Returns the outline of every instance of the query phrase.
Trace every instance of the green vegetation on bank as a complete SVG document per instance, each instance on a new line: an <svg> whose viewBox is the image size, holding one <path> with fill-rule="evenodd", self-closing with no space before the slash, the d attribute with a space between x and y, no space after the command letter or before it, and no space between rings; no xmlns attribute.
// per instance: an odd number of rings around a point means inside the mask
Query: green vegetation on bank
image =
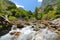
<svg viewBox="0 0 60 40"><path fill-rule="evenodd" d="M22 8L17 8L15 4L12 2L8 0L0 0L0 16L3 16L8 15L8 18L10 21L15 20L21 19L30 20L36 18L34 19L41 20L46 20L55 19L60 17L60 2L57 3L52 5L53 4L45 6L44 9L41 9L36 7L35 11L33 12L32 13L29 9L29 11L25 10ZM39 11L42 10L44 11Z"/></svg>

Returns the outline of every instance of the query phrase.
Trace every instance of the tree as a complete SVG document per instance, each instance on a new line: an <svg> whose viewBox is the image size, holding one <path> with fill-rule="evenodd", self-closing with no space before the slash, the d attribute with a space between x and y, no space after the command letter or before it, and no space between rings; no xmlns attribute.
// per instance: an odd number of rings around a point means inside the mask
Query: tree
<svg viewBox="0 0 60 40"><path fill-rule="evenodd" d="M50 10L54 10L53 9L52 5L47 5L44 9L44 12L47 14Z"/></svg>
<svg viewBox="0 0 60 40"><path fill-rule="evenodd" d="M38 17L38 8L36 7L34 12L34 16L37 20L38 19L37 15Z"/></svg>

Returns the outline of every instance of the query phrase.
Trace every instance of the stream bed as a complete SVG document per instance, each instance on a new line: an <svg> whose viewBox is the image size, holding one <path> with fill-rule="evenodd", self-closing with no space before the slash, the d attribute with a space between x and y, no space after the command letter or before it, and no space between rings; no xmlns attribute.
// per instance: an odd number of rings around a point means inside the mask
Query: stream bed
<svg viewBox="0 0 60 40"><path fill-rule="evenodd" d="M11 28L11 31L8 31L10 32L0 37L0 40L59 40L59 39L56 33L49 30L48 27L47 27L43 29L41 28L40 30L36 31L35 32L33 26L27 26L21 29L19 29L14 26Z"/></svg>

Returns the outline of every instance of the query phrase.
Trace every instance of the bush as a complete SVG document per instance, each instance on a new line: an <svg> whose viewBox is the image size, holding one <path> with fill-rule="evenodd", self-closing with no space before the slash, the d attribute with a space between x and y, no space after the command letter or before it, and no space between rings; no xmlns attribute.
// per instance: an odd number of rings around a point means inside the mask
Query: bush
<svg viewBox="0 0 60 40"><path fill-rule="evenodd" d="M47 14L45 14L42 16L42 20L47 20L48 16L47 18Z"/></svg>
<svg viewBox="0 0 60 40"><path fill-rule="evenodd" d="M55 18L56 14L55 16L56 12L54 9L53 11L49 11L48 14L48 19L55 19Z"/></svg>
<svg viewBox="0 0 60 40"><path fill-rule="evenodd" d="M10 21L14 21L15 19L15 21L19 19L15 18L17 17L11 16L8 18Z"/></svg>

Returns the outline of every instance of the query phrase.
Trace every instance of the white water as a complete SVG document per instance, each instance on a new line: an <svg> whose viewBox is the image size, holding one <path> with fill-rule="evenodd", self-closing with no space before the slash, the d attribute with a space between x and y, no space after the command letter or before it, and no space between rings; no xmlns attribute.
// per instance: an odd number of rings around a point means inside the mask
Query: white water
<svg viewBox="0 0 60 40"><path fill-rule="evenodd" d="M21 30L22 34L21 35L18 39L19 40L31 40L33 37L35 33L35 30L34 32L32 26L28 26L26 27Z"/></svg>
<svg viewBox="0 0 60 40"><path fill-rule="evenodd" d="M15 29L12 27L11 31L7 34L1 37L0 40L31 40L33 37L35 33L35 30L34 32L32 26L26 26L26 27L21 29L20 31L20 29L16 29L15 27ZM14 33L15 32L21 32L21 34L17 37L15 34L11 35L10 34L10 33ZM14 30L13 31L13 29L14 29Z"/></svg>
<svg viewBox="0 0 60 40"><path fill-rule="evenodd" d="M37 33L33 38L32 40L59 40L56 33L55 32L51 32L48 28L44 29L40 29Z"/></svg>
<svg viewBox="0 0 60 40"><path fill-rule="evenodd" d="M15 28L17 29L12 28L10 32L7 34L1 37L0 40L58 40L57 34L55 32L51 32L50 30L47 29L49 28L41 29L38 31L37 32L33 30L32 26L26 26L25 28L19 29ZM13 32L20 32L20 35L18 36L14 35L16 34L11 35L9 34Z"/></svg>

